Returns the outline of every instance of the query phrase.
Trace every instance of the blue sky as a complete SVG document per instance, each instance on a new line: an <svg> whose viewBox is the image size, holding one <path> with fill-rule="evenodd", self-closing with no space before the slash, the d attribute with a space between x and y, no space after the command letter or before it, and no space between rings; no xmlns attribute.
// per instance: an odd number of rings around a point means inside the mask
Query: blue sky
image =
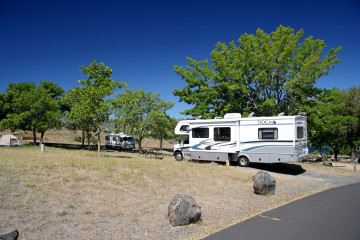
<svg viewBox="0 0 360 240"><path fill-rule="evenodd" d="M181 88L186 84L173 70L174 65L187 65L186 56L199 60L209 59L211 52L219 41L228 43L239 38L243 33L254 34L259 27L269 34L280 25L292 27L297 31L303 28L306 36L324 40L327 46L326 54L330 48L344 47L338 56L342 60L330 74L319 79L317 83L318 87L329 89L335 87L342 89L360 84L359 78L360 74L360 1L354 0L330 1L276 1L230 1L226 0L218 1L187 1L113 1L107 0L97 1L55 0L51 1L23 0L0 0L0 92L5 92L9 83L52 81L67 90L79 85L77 81L87 76L79 72L81 65L89 65L92 61L103 62L113 70L112 79L127 83L132 90L143 88L147 91L160 92L162 99L177 103L168 113L175 118L185 117L178 112L190 107L183 103L178 103L178 97L173 96L172 91L176 88Z"/></svg>

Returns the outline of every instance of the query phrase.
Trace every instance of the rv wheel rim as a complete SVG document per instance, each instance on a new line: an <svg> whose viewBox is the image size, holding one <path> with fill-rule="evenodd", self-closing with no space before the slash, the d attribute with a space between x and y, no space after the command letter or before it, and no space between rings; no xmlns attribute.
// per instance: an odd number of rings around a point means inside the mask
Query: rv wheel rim
<svg viewBox="0 0 360 240"><path fill-rule="evenodd" d="M177 161L181 161L182 159L182 155L179 153L176 154L176 159Z"/></svg>

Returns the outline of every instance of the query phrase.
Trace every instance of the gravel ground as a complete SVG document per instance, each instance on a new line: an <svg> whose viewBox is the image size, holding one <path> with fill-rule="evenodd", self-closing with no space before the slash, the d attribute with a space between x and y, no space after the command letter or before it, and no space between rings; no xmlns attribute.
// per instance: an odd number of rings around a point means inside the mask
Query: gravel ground
<svg viewBox="0 0 360 240"><path fill-rule="evenodd" d="M290 170L287 164L280 164L276 166L266 165L257 165L253 166L255 169L264 170L270 173L272 172L277 174L286 175L298 179L304 179L303 185L298 189L289 189L285 191L308 191L320 189L325 188L330 188L342 186L358 182L360 182L360 168L358 163L356 173L353 169L353 164L345 163L333 163L333 167L325 168L327 167L322 166L322 163L317 163L315 164L308 164L298 165L294 165L294 168ZM319 167L325 172L317 172L315 169ZM329 174L325 171L329 168ZM337 172L337 170L341 170L341 172Z"/></svg>
<svg viewBox="0 0 360 240"><path fill-rule="evenodd" d="M355 176L337 175L337 176L318 173L316 173L307 172L300 176L300 177L312 180L318 185L316 186L325 186L326 184L330 184L334 185L334 187L346 185L358 182L360 181L360 176L356 175Z"/></svg>

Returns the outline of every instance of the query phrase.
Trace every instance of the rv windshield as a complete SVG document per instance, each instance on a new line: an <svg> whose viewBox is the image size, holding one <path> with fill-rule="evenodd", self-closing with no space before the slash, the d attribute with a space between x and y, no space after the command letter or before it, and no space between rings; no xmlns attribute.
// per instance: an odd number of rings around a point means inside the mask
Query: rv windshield
<svg viewBox="0 0 360 240"><path fill-rule="evenodd" d="M126 141L132 141L133 139L133 137L124 137L123 140Z"/></svg>

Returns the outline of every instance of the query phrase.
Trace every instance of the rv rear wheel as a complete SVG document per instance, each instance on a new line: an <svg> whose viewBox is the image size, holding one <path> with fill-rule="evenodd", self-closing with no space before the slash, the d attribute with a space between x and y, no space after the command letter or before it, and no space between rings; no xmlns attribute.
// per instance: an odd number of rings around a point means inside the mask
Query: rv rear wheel
<svg viewBox="0 0 360 240"><path fill-rule="evenodd" d="M238 162L239 166L244 167L248 167L250 163L249 162L248 158L243 156L242 156L238 158Z"/></svg>
<svg viewBox="0 0 360 240"><path fill-rule="evenodd" d="M182 156L181 152L177 152L176 151L175 156L176 161L182 161L183 160L183 156Z"/></svg>

